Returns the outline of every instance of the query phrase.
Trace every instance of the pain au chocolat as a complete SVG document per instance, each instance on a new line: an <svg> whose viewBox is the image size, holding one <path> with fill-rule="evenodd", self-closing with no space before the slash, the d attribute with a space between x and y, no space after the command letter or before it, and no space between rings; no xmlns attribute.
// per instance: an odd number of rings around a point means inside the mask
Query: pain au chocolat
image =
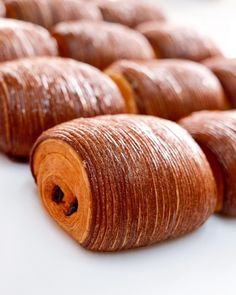
<svg viewBox="0 0 236 295"><path fill-rule="evenodd" d="M154 53L146 38L139 33L127 27L117 24L111 24L104 22L81 21L82 22L66 22L58 24L52 29L52 33L58 43L60 55L64 57L69 57L92 65L100 69L104 69L112 63L120 59L135 59L142 60L154 58Z"/></svg>
<svg viewBox="0 0 236 295"><path fill-rule="evenodd" d="M43 57L41 58L32 58L9 62L4 63L0 65L0 150L9 155L15 157L28 157L32 146L39 135L45 130L59 123L80 117L89 117L104 114L124 113L125 109L124 102L116 85L106 76L98 70L88 65L68 59Z"/></svg>
<svg viewBox="0 0 236 295"><path fill-rule="evenodd" d="M208 158L213 170L218 187L218 211L226 215L232 216L236 216L236 141L236 111L227 111L225 112L200 112L192 115L180 121L180 124L188 130L193 137L200 145Z"/></svg>
<svg viewBox="0 0 236 295"><path fill-rule="evenodd" d="M105 71L116 83L119 87L122 94L125 99L127 108L129 113L137 113L157 116L175 121L190 114L192 112L206 109L213 110L222 110L227 108L227 102L222 88L217 78L213 75L209 69L202 65L191 61L187 61L170 59L171 60L154 60L141 62L125 61L125 60L116 62Z"/></svg>
<svg viewBox="0 0 236 295"><path fill-rule="evenodd" d="M149 21L165 21L166 19L165 15L157 5L149 3L144 0L118 0L114 1L110 0L92 0L97 4L100 9L102 14L105 21L111 22L118 23L131 27L135 27L141 23Z"/></svg>
<svg viewBox="0 0 236 295"><path fill-rule="evenodd" d="M50 214L63 229L85 248L96 251L114 251L144 246L160 241L177 237L198 228L214 211L216 204L216 185L209 164L200 148L186 131L175 123L155 117L136 115L116 115L112 116L100 116L96 118L78 119L57 126L43 133L39 138L33 148L31 159L32 172L35 178L44 205Z"/></svg>
<svg viewBox="0 0 236 295"><path fill-rule="evenodd" d="M208 37L203 35L199 32L189 27L177 26L169 23L149 22L140 25L136 29L144 35L148 39L154 50L157 58L173 58L186 59L198 62L200 62L208 58L215 56L221 56L222 54L220 50L214 42Z"/></svg>
<svg viewBox="0 0 236 295"><path fill-rule="evenodd" d="M229 99L230 103L233 108L236 108L236 59L223 58L217 57L219 58L213 58L206 60L205 65L209 67L217 77L221 83L223 87L227 97Z"/></svg>
<svg viewBox="0 0 236 295"><path fill-rule="evenodd" d="M50 35L47 30L39 26L22 21L5 19L0 19L0 41L1 45L0 56L0 62L12 60L24 57L41 56L54 56L58 54L57 45L54 39Z"/></svg>
<svg viewBox="0 0 236 295"><path fill-rule="evenodd" d="M12 18L18 19L38 24L46 28L50 28L57 23L63 21L75 20L86 19L93 20L97 21L102 19L101 13L97 6L90 2L77 0L5 0L6 12L7 17Z"/></svg>

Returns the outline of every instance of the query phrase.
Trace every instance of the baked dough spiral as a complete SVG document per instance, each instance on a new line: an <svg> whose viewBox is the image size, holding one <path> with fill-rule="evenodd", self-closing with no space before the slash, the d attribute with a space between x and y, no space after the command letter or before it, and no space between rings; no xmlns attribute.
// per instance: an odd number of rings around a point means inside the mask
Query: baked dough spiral
<svg viewBox="0 0 236 295"><path fill-rule="evenodd" d="M0 41L1 45L0 56L0 62L18 59L23 57L42 56L54 56L58 54L57 45L55 41L50 35L47 30L39 26L25 22L16 20L4 19L0 19Z"/></svg>
<svg viewBox="0 0 236 295"><path fill-rule="evenodd" d="M8 155L16 157L28 157L31 147L39 135L45 130L59 123L80 117L91 117L97 115L123 113L125 110L124 102L116 85L106 76L98 70L88 65L77 62L69 59L56 58L43 58L32 58L0 64L0 149Z"/></svg>
<svg viewBox="0 0 236 295"><path fill-rule="evenodd" d="M134 28L141 23L149 21L165 21L166 17L162 11L157 5L151 4L144 0L118 0L114 1L110 0L93 0L93 2L97 4L101 11L104 20L110 22L118 23Z"/></svg>
<svg viewBox="0 0 236 295"><path fill-rule="evenodd" d="M173 58L186 59L198 62L200 62L208 58L215 56L223 56L221 51L211 38L202 34L194 29L188 27L180 26L168 23L153 22L149 22L140 25L136 29L144 35L148 39L154 50L157 58Z"/></svg>
<svg viewBox="0 0 236 295"><path fill-rule="evenodd" d="M7 17L22 20L40 25L49 29L50 28L57 23L64 21L85 19L97 21L102 19L102 16L98 8L92 3L87 1L77 0L5 0L6 12Z"/></svg>
<svg viewBox="0 0 236 295"><path fill-rule="evenodd" d="M195 62L176 60L154 60L142 62L122 61L115 63L108 68L106 72L117 84L125 99L128 111L131 113L137 113L157 116L175 121L188 115L193 112L206 109L211 110L222 110L228 108L228 103L226 99L222 88L217 78L204 66Z"/></svg>
<svg viewBox="0 0 236 295"><path fill-rule="evenodd" d="M197 228L215 211L217 197L215 181L209 165L202 151L187 132L175 123L150 116L126 115L116 115L112 116L100 116L96 118L78 119L57 126L47 131L40 136L33 149L31 159L32 172L36 180L43 203L46 208L57 223L85 248L96 251L113 251L144 246L168 239L180 236Z"/></svg>
<svg viewBox="0 0 236 295"><path fill-rule="evenodd" d="M59 24L53 28L52 33L58 44L60 55L64 57L69 57L92 65L100 69L104 69L114 62L120 59L145 60L154 58L154 53L146 38L139 33L122 25L103 22L79 21L81 22L65 22Z"/></svg>
<svg viewBox="0 0 236 295"><path fill-rule="evenodd" d="M236 180L235 182L236 171L236 111L228 111L224 112L200 112L195 114L180 121L181 125L187 129L193 137L200 145L207 156L209 161L212 165L212 169L214 173L218 187L218 211L226 215L232 216L236 216Z"/></svg>
<svg viewBox="0 0 236 295"><path fill-rule="evenodd" d="M232 59L228 58L219 57L217 58L212 58L205 61L205 65L209 67L219 80L221 83L223 88L232 108L236 108L236 59Z"/></svg>

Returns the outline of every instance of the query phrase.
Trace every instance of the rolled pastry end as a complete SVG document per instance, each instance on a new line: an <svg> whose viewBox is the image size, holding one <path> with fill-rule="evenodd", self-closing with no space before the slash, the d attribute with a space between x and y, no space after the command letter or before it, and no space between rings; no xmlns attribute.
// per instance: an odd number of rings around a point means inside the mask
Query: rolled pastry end
<svg viewBox="0 0 236 295"><path fill-rule="evenodd" d="M119 89L123 97L125 102L126 108L127 113L134 114L138 114L138 109L135 100L135 95L131 85L130 84L126 78L120 73L116 73L111 70L112 71L107 70L106 73L115 83Z"/></svg>
<svg viewBox="0 0 236 295"><path fill-rule="evenodd" d="M52 139L48 139L39 144L35 150L34 155L34 160L32 163L32 170L34 175L37 180L38 188L44 205L49 213L62 228L77 241L82 245L87 236L91 217L91 195L90 186L84 165L72 147L63 141Z"/></svg>

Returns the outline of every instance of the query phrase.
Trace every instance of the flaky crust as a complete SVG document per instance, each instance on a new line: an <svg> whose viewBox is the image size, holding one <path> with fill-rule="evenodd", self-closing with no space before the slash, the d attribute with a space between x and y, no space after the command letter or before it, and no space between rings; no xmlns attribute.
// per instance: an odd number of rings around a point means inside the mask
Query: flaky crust
<svg viewBox="0 0 236 295"><path fill-rule="evenodd" d="M24 57L41 56L54 56L58 54L57 45L55 41L45 29L39 26L21 21L15 20L4 19L0 19L0 40L1 44L0 57L0 62L12 60Z"/></svg>
<svg viewBox="0 0 236 295"><path fill-rule="evenodd" d="M229 59L221 57L222 58L218 57L219 58L212 58L205 61L205 65L208 66L217 77L221 83L223 87L227 97L228 98L230 102L232 107L235 108L236 106L236 59Z"/></svg>
<svg viewBox="0 0 236 295"><path fill-rule="evenodd" d="M57 58L34 58L5 63L0 66L0 149L4 152L12 156L19 157L28 157L31 148L34 142L43 131L59 123L80 117L89 117L101 114L112 114L124 112L125 108L123 100L116 85L107 77L102 73L91 66L67 59Z"/></svg>
<svg viewBox="0 0 236 295"><path fill-rule="evenodd" d="M236 111L228 111L226 112L203 112L197 113L180 121L181 125L189 131L193 137L202 147L206 147L214 156L217 160L222 172L224 189L223 194L223 200L220 212L227 215L236 216L236 183L235 179L236 171L236 144L235 146L236 138Z"/></svg>
<svg viewBox="0 0 236 295"><path fill-rule="evenodd" d="M101 11L103 16L104 20L110 22L119 23L133 28L140 24L144 22L151 21L165 21L166 19L165 15L157 5L149 3L144 0L118 0L114 1L104 0L92 0L97 4Z"/></svg>
<svg viewBox="0 0 236 295"><path fill-rule="evenodd" d="M45 132L37 141L32 152L31 161L32 172L36 180L44 205L55 220L75 239L87 249L98 251L113 251L149 245L159 241L176 237L198 228L214 211L216 204L216 185L210 167L202 151L187 132L173 122L148 116L116 115L114 116L104 116L88 119L80 119L65 123Z"/></svg>
<svg viewBox="0 0 236 295"><path fill-rule="evenodd" d="M82 21L80 22L67 22L59 24L53 28L52 33L58 43L60 55L66 57L70 57L83 62L88 63L100 69L104 69L112 63L120 59L135 59L142 60L154 58L154 52L146 39L139 33L124 26L117 24L111 24L104 22L98 22Z"/></svg>
<svg viewBox="0 0 236 295"><path fill-rule="evenodd" d="M38 24L46 28L50 28L57 23L62 21L75 20L85 19L98 21L102 19L102 16L99 10L93 3L85 1L75 0L5 0L6 12L7 17L12 18L18 19Z"/></svg>
<svg viewBox="0 0 236 295"><path fill-rule="evenodd" d="M176 121L177 120L188 115L193 112L206 109L213 110L222 110L227 108L227 102L222 88L217 78L204 66L195 62L171 59L173 60L154 60L141 62L125 61L120 61L110 66L106 72L117 84L120 88L123 95L126 101L127 109L132 113L138 113L158 116L164 118Z"/></svg>
<svg viewBox="0 0 236 295"><path fill-rule="evenodd" d="M148 39L154 50L157 58L175 58L186 59L198 62L202 61L213 56L221 56L222 54L220 50L214 42L208 37L203 35L195 30L191 28L181 26L177 26L169 23L150 22L139 25L136 29L144 35Z"/></svg>

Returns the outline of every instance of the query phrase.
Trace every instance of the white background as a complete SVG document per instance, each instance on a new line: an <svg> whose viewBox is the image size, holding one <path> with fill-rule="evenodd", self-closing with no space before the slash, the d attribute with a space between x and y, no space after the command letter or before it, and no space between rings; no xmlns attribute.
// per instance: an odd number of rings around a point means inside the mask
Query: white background
<svg viewBox="0 0 236 295"><path fill-rule="evenodd" d="M236 219L228 219L217 216L213 216L201 229L183 238L143 249L115 254L101 254L88 252L80 247L70 238L51 220L43 209L37 195L35 186L30 174L28 166L24 164L17 164L0 155L0 295L46 295L93 294L100 295L133 294L188 295L235 294L236 266ZM167 9L169 16L175 22L190 24L203 31L212 35L228 55L236 56L236 1L204 0L171 0L158 1Z"/></svg>

